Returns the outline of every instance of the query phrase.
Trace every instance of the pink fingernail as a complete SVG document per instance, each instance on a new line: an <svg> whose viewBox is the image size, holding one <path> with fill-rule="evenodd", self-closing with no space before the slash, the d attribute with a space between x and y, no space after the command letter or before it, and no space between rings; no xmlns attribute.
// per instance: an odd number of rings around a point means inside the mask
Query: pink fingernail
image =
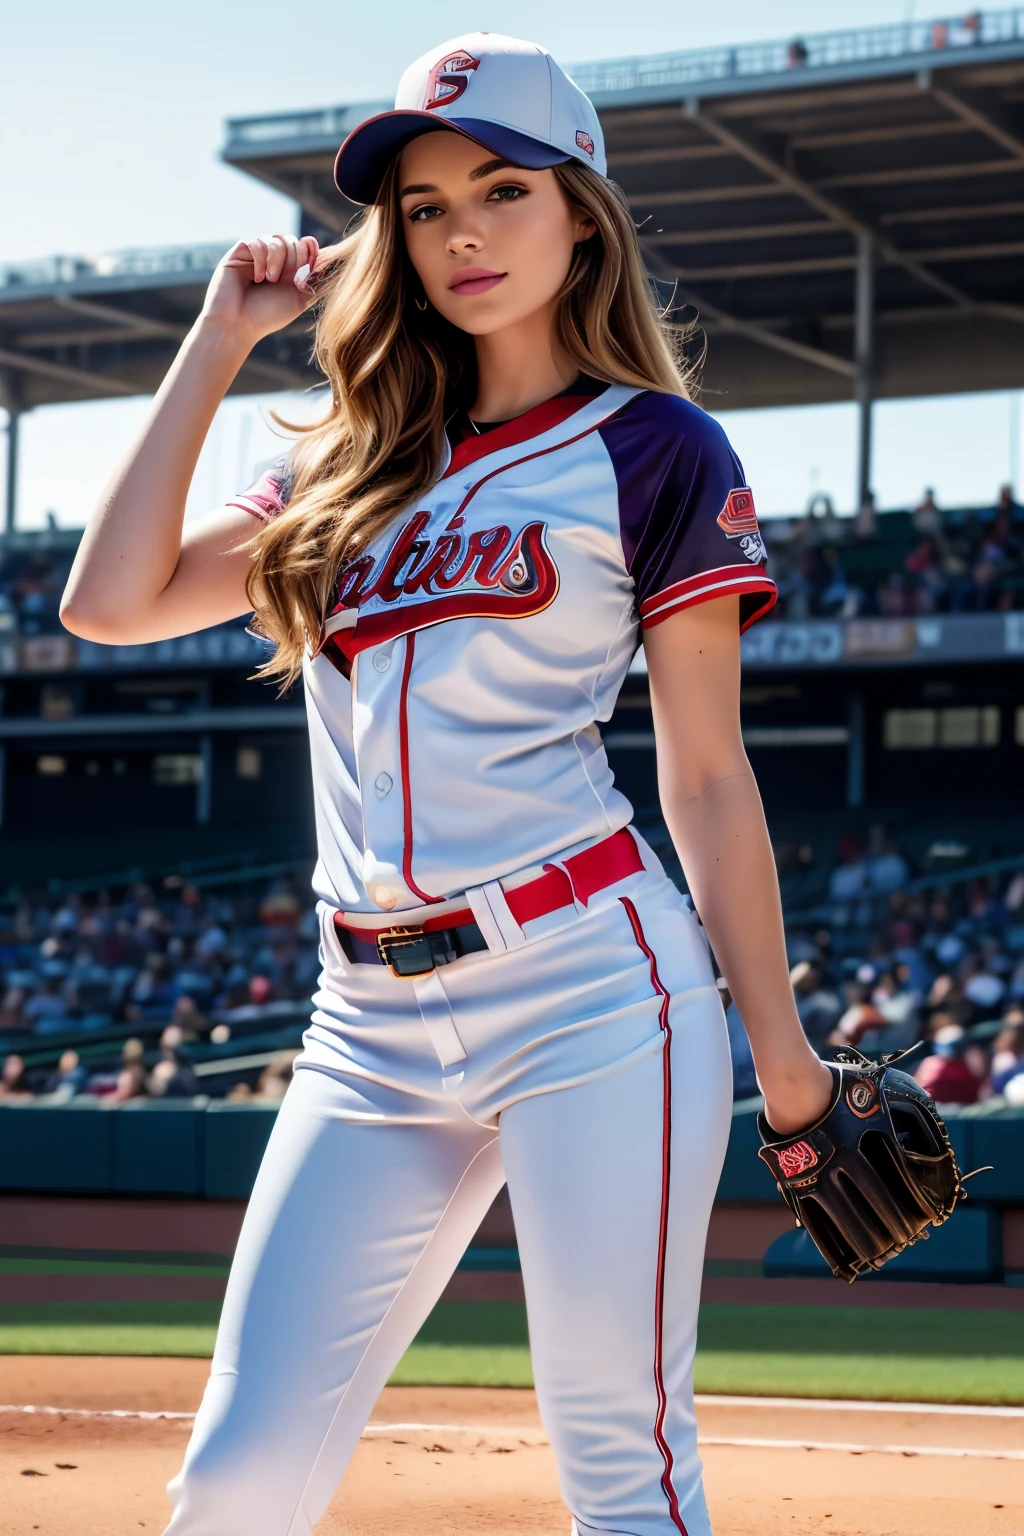
<svg viewBox="0 0 1024 1536"><path fill-rule="evenodd" d="M298 268L294 275L294 283L296 288L308 290L309 285L308 280L311 269L310 264L306 263Z"/></svg>

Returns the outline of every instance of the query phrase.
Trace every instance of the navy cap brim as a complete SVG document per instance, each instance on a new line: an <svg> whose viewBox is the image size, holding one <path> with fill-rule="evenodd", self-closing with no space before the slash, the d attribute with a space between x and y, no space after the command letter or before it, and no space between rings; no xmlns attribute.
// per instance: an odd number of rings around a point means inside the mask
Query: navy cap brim
<svg viewBox="0 0 1024 1536"><path fill-rule="evenodd" d="M335 183L344 196L354 203L369 204L375 200L389 163L404 145L422 134L444 130L457 132L479 144L483 148L523 168L540 169L567 162L572 156L550 145L491 121L469 118L440 118L430 111L406 109L382 113L365 121L350 133L339 149L334 168Z"/></svg>

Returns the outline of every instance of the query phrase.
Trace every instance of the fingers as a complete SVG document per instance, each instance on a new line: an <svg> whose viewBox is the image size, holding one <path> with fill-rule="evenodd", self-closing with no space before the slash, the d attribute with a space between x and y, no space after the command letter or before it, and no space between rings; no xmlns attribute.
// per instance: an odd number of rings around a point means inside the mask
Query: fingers
<svg viewBox="0 0 1024 1536"><path fill-rule="evenodd" d="M297 257L298 241L275 233L267 243L267 258L265 274L266 281L276 283L289 266L293 269L299 264Z"/></svg>
<svg viewBox="0 0 1024 1536"><path fill-rule="evenodd" d="M295 272L293 280L297 289L303 292L312 293L311 277L316 267L319 252L319 244L315 237L307 236L298 241L300 263Z"/></svg>
<svg viewBox="0 0 1024 1536"><path fill-rule="evenodd" d="M224 265L244 272L253 283L278 283L283 279L292 281L303 266L306 279L317 258L320 249L314 237L298 238L275 234L265 237L259 237L237 242L224 260ZM305 284L301 281L295 284L301 288Z"/></svg>
<svg viewBox="0 0 1024 1536"><path fill-rule="evenodd" d="M267 242L257 238L237 241L222 262L223 267L236 270L253 282L262 282L265 278L268 252Z"/></svg>

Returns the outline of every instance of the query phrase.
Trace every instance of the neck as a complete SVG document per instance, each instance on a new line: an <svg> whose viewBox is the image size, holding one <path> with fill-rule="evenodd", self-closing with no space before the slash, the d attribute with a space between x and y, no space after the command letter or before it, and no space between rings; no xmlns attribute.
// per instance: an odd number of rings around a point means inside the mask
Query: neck
<svg viewBox="0 0 1024 1536"><path fill-rule="evenodd" d="M554 325L555 307L551 304L512 327L475 338L478 384L476 398L470 409L471 417L484 421L503 421L522 414L567 388L577 376L578 366L557 342Z"/></svg>

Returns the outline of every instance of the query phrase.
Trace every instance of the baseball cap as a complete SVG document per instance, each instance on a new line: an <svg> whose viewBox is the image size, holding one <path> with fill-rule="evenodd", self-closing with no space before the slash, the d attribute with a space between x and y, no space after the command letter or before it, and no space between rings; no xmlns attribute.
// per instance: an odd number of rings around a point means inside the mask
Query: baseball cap
<svg viewBox="0 0 1024 1536"><path fill-rule="evenodd" d="M406 69L399 84L394 110L371 117L351 132L340 148L335 165L335 181L344 196L357 203L373 202L390 161L401 147L424 132L446 129L459 132L493 153L527 169L540 169L575 159L605 176L607 167L602 130L593 105L542 46L494 33L479 32L462 36L430 50Z"/></svg>

